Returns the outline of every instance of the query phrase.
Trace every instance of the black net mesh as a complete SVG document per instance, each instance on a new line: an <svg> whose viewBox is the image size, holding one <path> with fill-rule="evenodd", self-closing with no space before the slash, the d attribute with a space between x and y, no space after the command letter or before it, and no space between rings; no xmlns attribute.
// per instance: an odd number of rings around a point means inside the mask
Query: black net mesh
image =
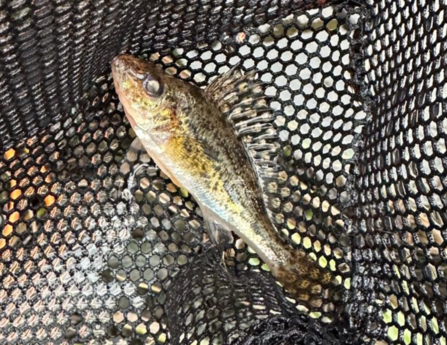
<svg viewBox="0 0 447 345"><path fill-rule="evenodd" d="M446 120L444 79L447 26L445 0L293 1L142 1L0 0L0 340L0 344L192 344L196 345L315 344L446 344L446 308L445 191ZM129 52L157 62L170 73L203 87L237 63L246 71L256 69L277 114L276 122L282 146L281 157L289 175L272 220L293 245L304 250L322 266L332 270L341 285L325 292L323 306L309 310L302 307L275 282L258 256L239 239L227 252L224 265L220 253L207 242L198 206L185 190L177 188L144 153L132 160L127 153L134 134L115 95L108 62L119 52ZM135 164L149 163L149 167L132 176ZM126 190L134 196L130 201L124 197Z"/></svg>

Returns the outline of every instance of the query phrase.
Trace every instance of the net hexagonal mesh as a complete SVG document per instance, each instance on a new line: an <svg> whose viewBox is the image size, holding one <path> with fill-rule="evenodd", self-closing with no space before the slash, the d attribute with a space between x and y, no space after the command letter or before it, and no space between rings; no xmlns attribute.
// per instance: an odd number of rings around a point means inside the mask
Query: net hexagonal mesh
<svg viewBox="0 0 447 345"><path fill-rule="evenodd" d="M446 328L445 163L447 125L444 82L447 27L445 0L291 1L223 1L169 0L156 2L111 0L17 0L0 2L0 211L0 342L7 344L344 344L445 344ZM281 161L289 175L271 220L296 248L300 248L335 275L340 285L325 291L322 307L304 308L274 280L259 257L239 239L225 253L225 257L207 241L200 210L188 192L175 186L144 153L132 158L127 153L134 136L114 91L108 62L120 52L132 53L157 62L169 73L203 87L237 63L245 71L256 69L277 116L275 122L281 141ZM143 162L150 165L135 174L135 167Z"/></svg>

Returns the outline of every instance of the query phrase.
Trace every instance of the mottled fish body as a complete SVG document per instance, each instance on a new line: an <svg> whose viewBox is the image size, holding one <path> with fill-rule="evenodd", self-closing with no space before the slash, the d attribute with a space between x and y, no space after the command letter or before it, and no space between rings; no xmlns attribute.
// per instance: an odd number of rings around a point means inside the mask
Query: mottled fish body
<svg viewBox="0 0 447 345"><path fill-rule="evenodd" d="M280 238L269 217L264 197L263 180L275 175L270 153L275 149L275 132L271 124L272 114L268 107L260 84L255 81L253 72L245 75L235 68L213 82L207 89L203 90L191 84L166 74L152 63L127 55L120 55L112 61L112 69L116 90L129 120L141 144L164 173L176 184L188 190L199 204L211 238L217 243L227 240L231 230L244 240L267 264L276 278L299 300L312 306L321 306L321 288L332 280L331 274L323 270L303 252L294 249Z"/></svg>

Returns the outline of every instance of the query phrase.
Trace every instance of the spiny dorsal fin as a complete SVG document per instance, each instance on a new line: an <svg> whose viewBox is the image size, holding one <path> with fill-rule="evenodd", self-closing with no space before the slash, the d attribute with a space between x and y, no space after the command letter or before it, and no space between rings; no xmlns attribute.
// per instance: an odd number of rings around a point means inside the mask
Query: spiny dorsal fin
<svg viewBox="0 0 447 345"><path fill-rule="evenodd" d="M277 198L277 194L270 191L269 185L282 185L280 174L283 169L275 162L280 148L278 135L273 123L275 117L273 111L269 106L262 82L255 79L257 73L253 70L243 74L237 65L227 72L213 81L206 89L206 93L210 100L216 103L225 119L232 125L236 133L241 139L252 161L266 198L266 205L273 210L271 199Z"/></svg>

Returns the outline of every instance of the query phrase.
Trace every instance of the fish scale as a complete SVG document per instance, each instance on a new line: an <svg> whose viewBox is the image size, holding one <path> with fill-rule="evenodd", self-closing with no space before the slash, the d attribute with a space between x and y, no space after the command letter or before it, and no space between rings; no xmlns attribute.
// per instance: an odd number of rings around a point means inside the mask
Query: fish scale
<svg viewBox="0 0 447 345"><path fill-rule="evenodd" d="M250 72L244 75L236 67L217 79L205 90L166 74L152 63L127 55L120 55L112 61L112 69L116 90L129 120L143 146L158 165L176 184L187 189L199 204L211 239L218 244L234 232L241 238L262 258L278 281L302 303L311 307L322 306L322 288L335 281L330 273L320 267L302 251L294 249L282 239L270 219L264 199L269 181L273 181L278 168L271 158L277 147L275 143L276 133L271 123L273 116L267 105L260 83L255 81L255 72Z"/></svg>

